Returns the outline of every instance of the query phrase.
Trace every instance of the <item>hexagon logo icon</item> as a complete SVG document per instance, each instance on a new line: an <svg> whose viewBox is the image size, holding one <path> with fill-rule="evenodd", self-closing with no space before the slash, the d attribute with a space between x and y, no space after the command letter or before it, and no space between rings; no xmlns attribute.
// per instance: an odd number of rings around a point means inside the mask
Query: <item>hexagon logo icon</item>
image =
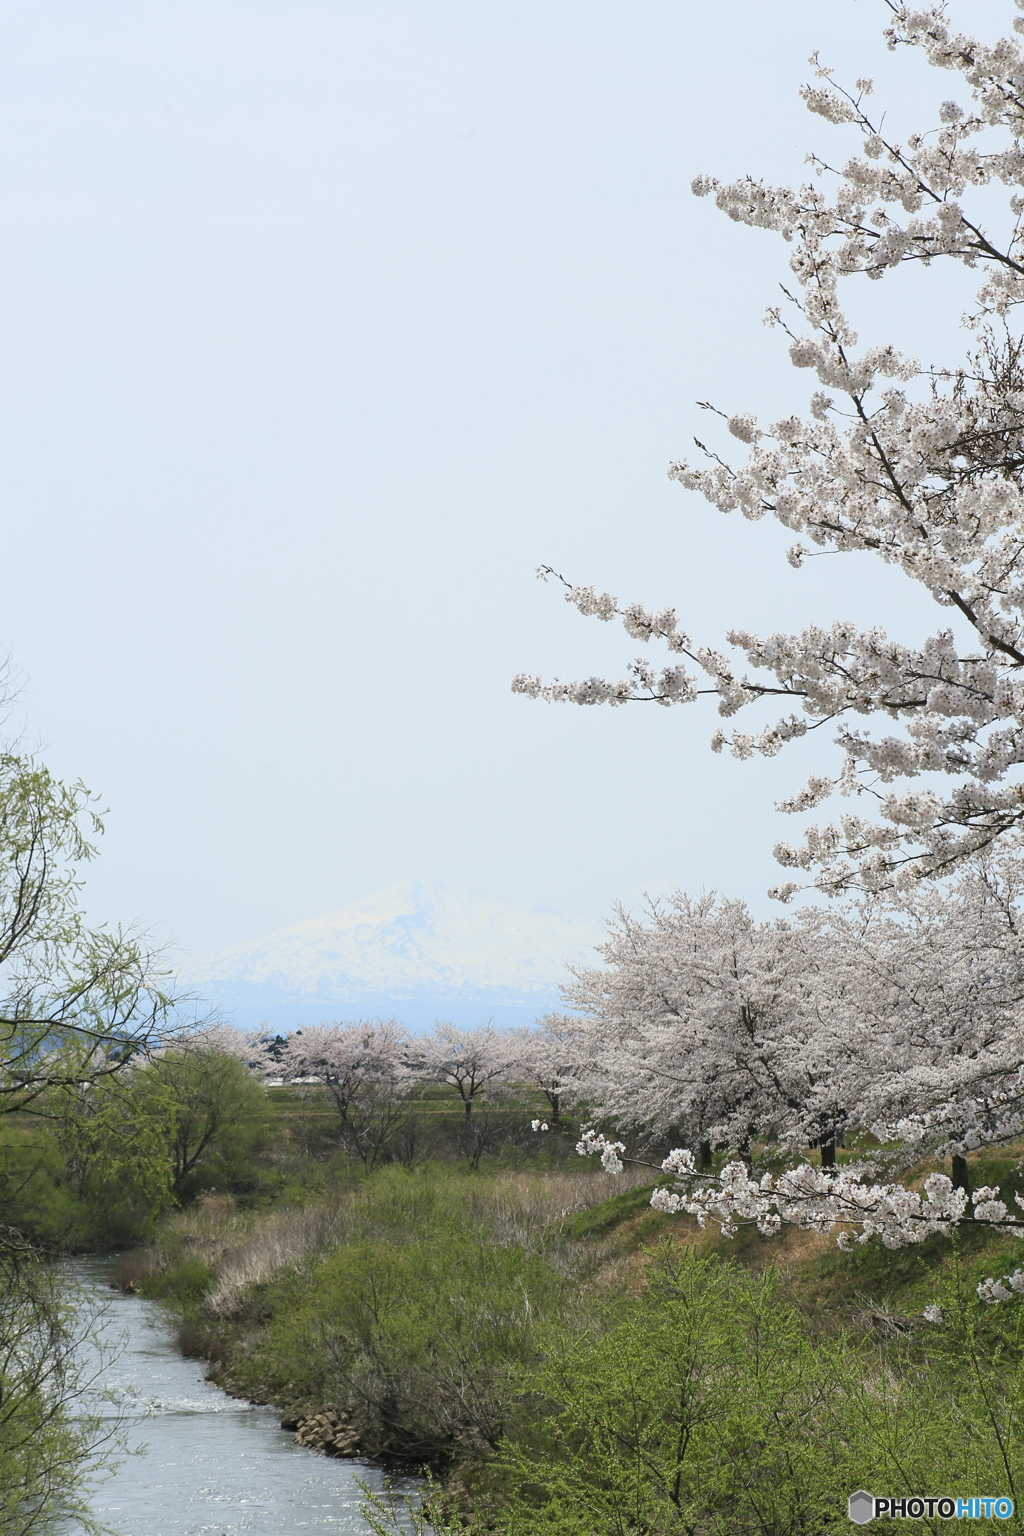
<svg viewBox="0 0 1024 1536"><path fill-rule="evenodd" d="M862 1489L850 1495L848 1499L848 1516L851 1522L862 1524L870 1522L874 1517L874 1496L867 1491Z"/></svg>

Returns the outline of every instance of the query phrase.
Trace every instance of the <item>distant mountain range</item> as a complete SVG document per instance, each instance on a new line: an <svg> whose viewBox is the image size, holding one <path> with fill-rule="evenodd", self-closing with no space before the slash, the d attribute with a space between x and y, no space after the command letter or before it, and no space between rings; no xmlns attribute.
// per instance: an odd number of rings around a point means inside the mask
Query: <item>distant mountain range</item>
<svg viewBox="0 0 1024 1536"><path fill-rule="evenodd" d="M333 911L196 960L184 976L211 1005L240 1027L253 1029L263 1023L284 1030L323 1020L394 1015L414 1030L428 1027L439 1018L466 1025L491 1019L502 1025L529 1023L559 1004L559 984L566 979L568 963L597 965L595 946L603 939L600 927L568 916L474 894L460 888L411 880L385 889Z"/></svg>

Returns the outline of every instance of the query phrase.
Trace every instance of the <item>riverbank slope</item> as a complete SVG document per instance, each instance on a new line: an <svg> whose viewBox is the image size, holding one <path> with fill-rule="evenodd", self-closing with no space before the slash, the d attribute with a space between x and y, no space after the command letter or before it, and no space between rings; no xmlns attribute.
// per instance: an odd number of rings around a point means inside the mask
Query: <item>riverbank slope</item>
<svg viewBox="0 0 1024 1536"><path fill-rule="evenodd" d="M484 1171L446 1165L382 1168L354 1188L248 1213L228 1197L212 1195L167 1221L155 1244L122 1262L120 1282L166 1302L177 1316L181 1348L211 1361L212 1380L252 1400L276 1404L296 1425L320 1415L324 1449L433 1468L444 1480L446 1505L473 1529L575 1536L618 1532L627 1517L640 1532L846 1531L846 1495L859 1485L909 1494L988 1488L1024 1492L1024 1332L1017 1307L987 1308L975 1296L976 1281L1014 1266L1016 1247L978 1227L896 1252L871 1245L843 1255L830 1237L792 1231L773 1241L747 1230L732 1242L649 1208L649 1186L618 1183L591 1168ZM1013 1189L1018 1152L975 1168L974 1179ZM942 1323L926 1320L924 1308L938 1308ZM930 1489L941 1467L944 1489Z"/></svg>

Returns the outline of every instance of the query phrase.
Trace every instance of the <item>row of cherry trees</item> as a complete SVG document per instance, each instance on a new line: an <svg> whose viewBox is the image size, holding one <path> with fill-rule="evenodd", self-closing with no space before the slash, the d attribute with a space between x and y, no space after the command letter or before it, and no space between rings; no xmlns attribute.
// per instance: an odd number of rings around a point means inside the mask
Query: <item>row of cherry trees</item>
<svg viewBox="0 0 1024 1536"><path fill-rule="evenodd" d="M542 1034L527 1030L502 1030L487 1022L469 1030L440 1021L427 1036L414 1036L394 1018L308 1025L284 1037L242 1032L220 1025L202 1031L202 1040L207 1047L239 1057L263 1081L318 1089L334 1108L344 1146L351 1154L371 1165L391 1149L414 1107L431 1088L446 1087L463 1112L465 1135L479 1154L491 1144L484 1127L480 1126L479 1108L535 1106L544 1085L557 1107L561 1086L552 1067L545 1065ZM534 1081L539 1071L545 1083Z"/></svg>
<svg viewBox="0 0 1024 1536"><path fill-rule="evenodd" d="M578 1151L599 1154L608 1171L620 1170L626 1148L673 1178L652 1197L663 1210L689 1212L730 1232L747 1219L769 1234L786 1222L899 1247L973 1215L1009 1232L1016 1220L995 1189L970 1189L967 1155L975 1148L1009 1143L1024 1133L1024 861L1012 851L967 859L943 889L925 883L759 921L741 901L677 893L638 914L617 911L595 967L576 969L565 989L566 1008L529 1029L461 1028L441 1022L427 1036L413 1036L394 1020L323 1024L273 1039L218 1028L208 1042L240 1056L262 1079L315 1086L333 1102L346 1146L369 1164L384 1155L416 1099L433 1085L446 1085L471 1127L475 1106L519 1105L541 1133L569 1114L585 1121ZM892 1179L924 1157L949 1160L950 1175L934 1173L919 1193ZM1024 1286L1024 1273L991 1282L994 1300ZM858 1138L857 1161L837 1161L836 1148Z"/></svg>
<svg viewBox="0 0 1024 1536"><path fill-rule="evenodd" d="M621 1169L627 1143L608 1134L607 1123L673 1146L659 1166L674 1182L655 1191L652 1205L717 1223L728 1235L747 1220L769 1235L788 1223L835 1234L842 1245L875 1237L894 1248L952 1228L969 1215L1009 1234L1022 1230L997 1188L971 1188L967 1158L972 1149L1006 1146L1024 1134L1024 860L1010 850L964 861L948 884L864 895L847 904L805 910L788 919L756 921L741 902L678 895L641 916L619 912L604 950L605 968L580 971L567 993L577 1012L547 1025L563 1032L575 1092L602 1113L606 1129L583 1131L580 1152L598 1154L611 1172ZM931 1173L920 1191L899 1181L899 1174L923 1159L950 1159L951 1174ZM980 1287L986 1301L1024 1291L1024 1269ZM756 1166L755 1143L790 1156L782 1174ZM836 1150L850 1130L862 1139L857 1158L837 1167ZM719 1168L710 1167L716 1147L730 1154ZM820 1167L800 1151L820 1147Z"/></svg>
<svg viewBox="0 0 1024 1536"><path fill-rule="evenodd" d="M1024 930L1024 864L1010 856L970 860L947 888L868 896L771 920L756 920L741 901L678 894L636 915L620 910L611 923L599 966L577 969L565 991L568 1008L530 1030L466 1029L440 1022L428 1036L413 1037L395 1020L316 1025L275 1040L223 1032L222 1041L266 1079L318 1085L334 1105L344 1132L358 1146L379 1145L398 1122L408 1099L430 1084L446 1084L469 1117L477 1104L520 1100L556 1124L565 1109L623 1135L640 1150L685 1144L704 1168L721 1149L749 1158L755 1144L788 1152L818 1147L823 1168L832 1167L848 1132L870 1130L912 1162L928 1151L954 1157L954 1182L965 1189L968 1147L1014 1135L1018 1071L1024 1058Z"/></svg>
<svg viewBox="0 0 1024 1536"><path fill-rule="evenodd" d="M574 1033L575 1081L585 1101L621 1124L646 1127L657 1140L678 1138L707 1155L712 1145L746 1151L755 1139L793 1148L820 1145L822 1163L829 1166L846 1127L873 1128L917 1157L930 1139L946 1142L976 1130L979 1101L1004 1092L1024 1060L1024 940L1021 924L1024 866L1010 859L969 862L945 891L927 887L799 913L791 920L756 921L741 902L678 895L638 918L620 911L604 950L605 968L579 972L568 994L579 1016L558 1021L569 1048Z"/></svg>

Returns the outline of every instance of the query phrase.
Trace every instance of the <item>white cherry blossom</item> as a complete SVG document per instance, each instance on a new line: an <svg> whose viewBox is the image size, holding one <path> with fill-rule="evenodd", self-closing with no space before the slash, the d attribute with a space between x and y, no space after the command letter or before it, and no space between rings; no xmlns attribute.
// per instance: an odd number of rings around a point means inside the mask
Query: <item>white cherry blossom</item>
<svg viewBox="0 0 1024 1536"><path fill-rule="evenodd" d="M871 891L950 870L965 856L1024 833L1024 358L1016 307L1024 298L1024 52L1012 37L989 45L953 29L942 6L913 7L889 0L888 47L918 49L932 66L959 76L961 101L945 99L934 124L898 143L869 104L869 80L848 88L814 58L815 78L802 92L807 109L856 142L837 167L812 155L810 179L798 187L698 176L692 188L736 222L778 233L788 249L792 305L769 313L786 337L792 365L814 375L808 410L761 426L748 410L718 412L728 434L751 447L739 465L698 441L699 459L674 462L669 475L723 513L776 518L800 537L789 558L799 568L811 551L870 552L924 588L949 618L912 645L847 621L761 636L736 628L721 650L689 638L672 610L654 611L560 578L566 599L584 615L622 623L629 638L666 647L667 666L636 658L617 682L594 677L568 683L520 674L512 688L531 697L593 705L652 701L667 707L713 695L725 720L753 705L782 701L781 718L750 731L717 731L712 744L741 758L774 754L811 729L832 725L842 756L827 784L820 775L781 807L793 813L821 805L831 792L853 800L849 811L775 851L782 864L802 877L778 887L783 898L810 881L831 894L855 886ZM843 284L860 276L879 281L901 265L961 263L982 279L966 357L926 369L891 342L862 346L839 300ZM1002 194L1003 212L993 211L992 194Z"/></svg>
<svg viewBox="0 0 1024 1536"><path fill-rule="evenodd" d="M462 1103L466 1116L470 1115L475 1104L518 1076L521 1039L518 1034L498 1030L490 1023L471 1029L462 1029L451 1022L438 1022L430 1034L414 1042L409 1051L409 1070L422 1081L442 1082L455 1089Z"/></svg>

